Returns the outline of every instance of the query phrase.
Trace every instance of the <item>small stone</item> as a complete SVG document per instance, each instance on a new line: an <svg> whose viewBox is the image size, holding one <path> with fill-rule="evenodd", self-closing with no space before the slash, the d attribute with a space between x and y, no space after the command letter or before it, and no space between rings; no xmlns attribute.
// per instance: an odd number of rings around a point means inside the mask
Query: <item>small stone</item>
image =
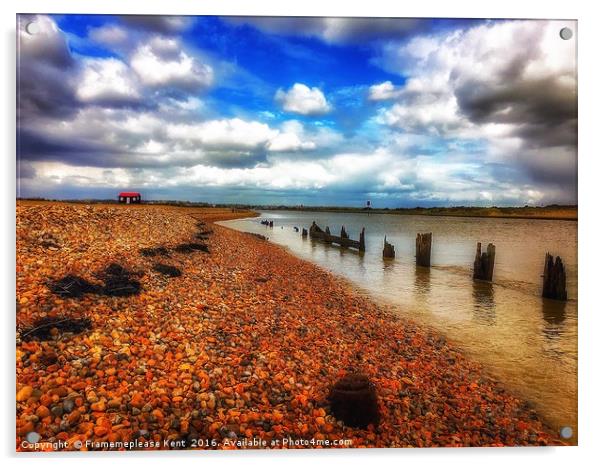
<svg viewBox="0 0 602 466"><path fill-rule="evenodd" d="M101 412L106 411L106 406L105 402L101 400L100 402L94 403L90 406L91 410L94 411Z"/></svg>
<svg viewBox="0 0 602 466"><path fill-rule="evenodd" d="M41 419L45 418L50 415L50 411L46 406L40 405L36 410L36 415Z"/></svg>
<svg viewBox="0 0 602 466"><path fill-rule="evenodd" d="M144 401L140 393L135 393L132 397L131 401L130 402L131 406L133 406L137 408L142 408L143 404L144 406Z"/></svg>
<svg viewBox="0 0 602 466"><path fill-rule="evenodd" d="M98 426L94 428L94 433L97 437L101 437L106 435L109 432L107 428L103 426Z"/></svg>
<svg viewBox="0 0 602 466"><path fill-rule="evenodd" d="M121 400L116 398L115 399L111 399L107 404L107 407L110 409L116 409L120 408L121 404Z"/></svg>
<svg viewBox="0 0 602 466"><path fill-rule="evenodd" d="M75 425L79 420L81 416L81 415L80 411L76 410L74 411L68 415L67 420L68 424L73 425Z"/></svg>
<svg viewBox="0 0 602 466"><path fill-rule="evenodd" d="M34 430L34 424L30 421L31 422L27 422L17 429L17 434L23 436Z"/></svg>
<svg viewBox="0 0 602 466"><path fill-rule="evenodd" d="M75 403L73 399L69 398L63 401L63 405L62 407L65 413L71 413L73 410L75 406Z"/></svg>
<svg viewBox="0 0 602 466"><path fill-rule="evenodd" d="M62 417L63 413L63 407L59 405L56 405L52 407L50 411L51 411L52 415L56 417Z"/></svg>
<svg viewBox="0 0 602 466"><path fill-rule="evenodd" d="M28 400L31 396L33 392L33 387L27 385L23 387L17 392L16 399L19 402L23 402Z"/></svg>
<svg viewBox="0 0 602 466"><path fill-rule="evenodd" d="M30 444L34 444L39 442L41 438L41 436L39 433L35 432L31 431L33 432L29 432L26 436L26 439Z"/></svg>

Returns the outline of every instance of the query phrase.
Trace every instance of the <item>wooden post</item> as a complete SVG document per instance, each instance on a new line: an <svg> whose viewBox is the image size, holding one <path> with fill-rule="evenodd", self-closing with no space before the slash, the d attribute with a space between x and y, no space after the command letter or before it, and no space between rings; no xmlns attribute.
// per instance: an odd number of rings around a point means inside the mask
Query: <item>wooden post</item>
<svg viewBox="0 0 602 466"><path fill-rule="evenodd" d="M555 260L551 254L546 253L545 263L544 268L542 297L552 299L564 301L567 301L566 278L565 269L561 259L558 255Z"/></svg>
<svg viewBox="0 0 602 466"><path fill-rule="evenodd" d="M332 242L329 237L331 236L331 234L330 230L328 226L326 226L325 231L325 235L324 242L329 243L331 243Z"/></svg>
<svg viewBox="0 0 602 466"><path fill-rule="evenodd" d="M341 238L348 239L349 237L349 236L345 229L344 224L341 228L341 232L340 234Z"/></svg>
<svg viewBox="0 0 602 466"><path fill-rule="evenodd" d="M362 228L359 239L359 251L365 251L365 228Z"/></svg>
<svg viewBox="0 0 602 466"><path fill-rule="evenodd" d="M432 237L432 233L426 233L422 234L418 233L416 239L416 264L420 266L430 267L431 263L431 253Z"/></svg>
<svg viewBox="0 0 602 466"><path fill-rule="evenodd" d="M386 234L384 240L383 254L383 258L393 258L395 257L395 253L394 246L390 243L388 243L386 239Z"/></svg>
<svg viewBox="0 0 602 466"><path fill-rule="evenodd" d="M308 232L306 228L302 228L302 234L301 236L305 238L306 237L308 236Z"/></svg>
<svg viewBox="0 0 602 466"><path fill-rule="evenodd" d="M481 243L477 242L477 249L475 257L473 275L473 279L479 280L492 281L495 258L495 246L491 243L488 244L486 252L481 253Z"/></svg>

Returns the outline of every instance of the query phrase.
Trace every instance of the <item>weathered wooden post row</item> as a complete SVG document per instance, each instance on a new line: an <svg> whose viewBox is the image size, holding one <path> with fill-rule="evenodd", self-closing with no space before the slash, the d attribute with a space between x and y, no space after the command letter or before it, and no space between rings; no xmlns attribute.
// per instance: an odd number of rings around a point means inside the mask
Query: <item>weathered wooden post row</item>
<svg viewBox="0 0 602 466"><path fill-rule="evenodd" d="M340 236L332 235L328 226L323 231L314 221L309 229L309 238L317 239L329 244L333 243L338 244L342 247L356 248L360 251L365 251L365 229L361 230L359 241L357 241L350 239L343 226L341 230L342 235Z"/></svg>

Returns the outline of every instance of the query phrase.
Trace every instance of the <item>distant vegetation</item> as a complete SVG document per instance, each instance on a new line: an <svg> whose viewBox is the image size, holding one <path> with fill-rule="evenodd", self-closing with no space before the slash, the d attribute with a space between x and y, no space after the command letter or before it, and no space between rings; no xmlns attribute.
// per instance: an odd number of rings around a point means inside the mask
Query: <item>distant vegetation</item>
<svg viewBox="0 0 602 466"><path fill-rule="evenodd" d="M319 207L299 206L295 207L277 206L254 206L263 210L289 210L335 212L364 213L376 213L404 215L447 216L470 217L524 218L543 219L577 220L578 209L576 205L551 205L545 206L501 207L494 206L490 207L455 206L451 207L431 207L397 208L389 209L341 207Z"/></svg>

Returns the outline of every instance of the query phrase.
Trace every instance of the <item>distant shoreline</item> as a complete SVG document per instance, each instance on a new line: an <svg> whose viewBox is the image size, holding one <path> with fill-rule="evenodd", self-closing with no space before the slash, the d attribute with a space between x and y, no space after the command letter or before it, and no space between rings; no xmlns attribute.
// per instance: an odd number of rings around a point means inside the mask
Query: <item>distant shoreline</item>
<svg viewBox="0 0 602 466"><path fill-rule="evenodd" d="M578 221L578 206L570 205L554 205L539 207L472 207L460 206L456 207L402 208L385 209L327 206L291 206L224 204L213 204L201 202L175 201L143 201L143 204L156 205L170 205L187 208L215 207L239 210L256 210L266 211L277 210L311 212L353 213L431 216L518 219L551 220ZM106 200L62 200L30 199L17 199L17 202L54 202L82 204L95 204L111 202Z"/></svg>
<svg viewBox="0 0 602 466"><path fill-rule="evenodd" d="M569 206L562 206L558 208L541 207L517 208L513 207L509 208L421 208L395 209L371 209L349 208L326 208L322 207L310 208L298 208L284 207L270 208L264 207L256 209L265 211L276 210L311 212L349 213L368 214L411 215L438 217L462 217L485 218L522 219L578 221L577 207Z"/></svg>

